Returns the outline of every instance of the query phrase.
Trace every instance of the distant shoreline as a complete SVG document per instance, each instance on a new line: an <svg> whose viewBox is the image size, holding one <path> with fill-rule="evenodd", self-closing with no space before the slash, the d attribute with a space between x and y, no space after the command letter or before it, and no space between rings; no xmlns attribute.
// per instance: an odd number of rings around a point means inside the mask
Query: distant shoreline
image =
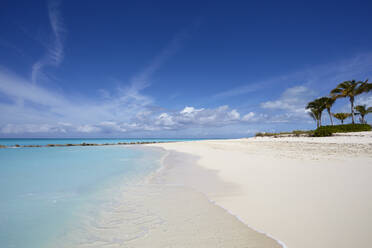
<svg viewBox="0 0 372 248"><path fill-rule="evenodd" d="M124 145L139 145L148 144L165 143L176 142L174 141L147 141L149 142L144 141L142 142L127 142L109 143L105 143L101 144L95 143L89 143L71 144L57 144L37 145L17 145L19 144L9 146L5 145L0 145L0 148L34 148L53 147L63 147L82 146L105 146Z"/></svg>

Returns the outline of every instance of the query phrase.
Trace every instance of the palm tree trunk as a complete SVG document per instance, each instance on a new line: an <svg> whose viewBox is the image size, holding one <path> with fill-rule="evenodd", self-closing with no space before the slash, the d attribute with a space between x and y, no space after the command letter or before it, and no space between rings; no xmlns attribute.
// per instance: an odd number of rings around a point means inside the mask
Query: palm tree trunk
<svg viewBox="0 0 372 248"><path fill-rule="evenodd" d="M322 115L320 113L319 122L319 126L322 126Z"/></svg>
<svg viewBox="0 0 372 248"><path fill-rule="evenodd" d="M344 120L341 120L341 124L343 125L344 124Z"/></svg>
<svg viewBox="0 0 372 248"><path fill-rule="evenodd" d="M352 120L352 124L355 124L354 115L354 97L350 97L351 108Z"/></svg>
<svg viewBox="0 0 372 248"><path fill-rule="evenodd" d="M367 123L365 121L364 115L361 115L362 124L363 124Z"/></svg>
<svg viewBox="0 0 372 248"><path fill-rule="evenodd" d="M333 122L332 115L330 109L331 108L327 108L328 113L330 118L331 125L333 126Z"/></svg>

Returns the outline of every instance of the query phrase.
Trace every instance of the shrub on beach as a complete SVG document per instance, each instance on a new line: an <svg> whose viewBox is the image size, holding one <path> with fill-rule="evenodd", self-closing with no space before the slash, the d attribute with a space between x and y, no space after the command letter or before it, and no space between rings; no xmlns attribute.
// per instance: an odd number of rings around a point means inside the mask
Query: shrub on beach
<svg viewBox="0 0 372 248"><path fill-rule="evenodd" d="M259 132L255 134L255 137L271 137L276 136L282 134L288 134L287 132L279 133L262 132L261 132Z"/></svg>
<svg viewBox="0 0 372 248"><path fill-rule="evenodd" d="M265 133L261 132L259 132L255 134L255 137L264 137L265 135Z"/></svg>
<svg viewBox="0 0 372 248"><path fill-rule="evenodd" d="M292 134L297 137L304 136L306 136L312 134L313 131L309 130L311 131L305 130L306 131L302 130L294 130L293 129Z"/></svg>
<svg viewBox="0 0 372 248"><path fill-rule="evenodd" d="M295 130L291 132L281 132L277 133L263 132L259 132L255 134L255 137L265 137L288 136L293 136L297 137L309 135L313 132L312 131L296 130Z"/></svg>
<svg viewBox="0 0 372 248"><path fill-rule="evenodd" d="M367 131L371 131L372 129L370 125L366 124L347 124L345 125L323 126L320 127L315 130L313 134L314 137L318 137L331 136L333 132L334 133L355 132Z"/></svg>
<svg viewBox="0 0 372 248"><path fill-rule="evenodd" d="M312 130L308 131L299 130L295 130L291 132L284 132L274 133L260 132L255 134L256 137L292 137L290 136L298 137L302 136L307 137L321 137L332 136L333 133L341 133L354 132L371 131L372 129L371 125L365 124L347 124L345 125L337 125L321 126L315 130L313 132Z"/></svg>
<svg viewBox="0 0 372 248"><path fill-rule="evenodd" d="M332 136L332 132L328 129L320 127L316 129L312 134L313 137L323 137Z"/></svg>

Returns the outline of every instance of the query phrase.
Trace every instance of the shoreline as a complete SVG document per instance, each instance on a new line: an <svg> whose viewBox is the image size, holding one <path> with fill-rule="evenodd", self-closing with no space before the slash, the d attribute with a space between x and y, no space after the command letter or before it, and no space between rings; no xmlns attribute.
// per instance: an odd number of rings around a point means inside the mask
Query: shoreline
<svg viewBox="0 0 372 248"><path fill-rule="evenodd" d="M274 240L249 228L226 210L209 201L205 194L187 186L181 182L171 183L165 180L166 176L173 168L173 163L167 163L174 157L179 158L179 156L170 156L174 154L159 147L145 146L139 146L135 149L153 150L160 153L156 160L148 156L145 161L159 162L159 167L136 182L116 185L118 195L106 202L91 216L86 216L81 228L71 231L64 241L67 247L88 247L92 248L105 246L120 247L172 247L176 248L195 247L213 248L218 247L246 247L269 248L280 248L281 246ZM181 158L185 161L194 158L186 154ZM210 181L217 180L213 175L209 177ZM208 175L211 173L205 173L203 177Z"/></svg>
<svg viewBox="0 0 372 248"><path fill-rule="evenodd" d="M163 147L159 147L166 152L161 161L162 165L151 177L148 183L152 183L159 184L167 186L174 186L188 188L194 191L202 194L209 203L221 209L228 214L243 224L248 228L252 230L258 234L273 240L279 245L283 248L288 248L284 242L263 231L257 229L251 226L239 216L231 212L231 211L210 198L207 193L205 188L201 189L200 185L195 187L195 182L185 182L179 177L174 178L173 176L176 174L184 172L179 170L180 164L175 165L174 160L179 160L180 158L184 161L180 163L185 167L189 167L185 170L190 170L190 167L193 167L188 173L193 174L193 176L197 176L202 174L202 178L208 177L209 183L214 180L214 186L219 184L225 188L229 188L238 187L223 181L219 177L215 171L208 171L201 167L196 164L199 158L195 156L189 154L171 150L164 149ZM170 170L175 170L174 174L170 175L166 175ZM184 179L186 177L180 176ZM235 190L232 188L231 192Z"/></svg>
<svg viewBox="0 0 372 248"><path fill-rule="evenodd" d="M352 244L366 246L372 243L372 238L368 238L367 232L372 230L372 225L368 220L368 206L372 206L372 201L368 198L372 193L372 185L367 176L372 174L372 156L371 152L372 144L372 132L365 132L322 138L250 138L234 140L216 140L184 142L169 144L146 145L164 148L165 150L179 152L197 157L193 164L217 176L221 181L235 184L241 188L241 192L229 192L217 189L221 192L203 192L203 188L199 185L194 184L194 189L205 194L210 202L224 209L251 228L255 230L259 230L282 241L283 247L328 247L348 247ZM176 177L173 172L169 177ZM346 224L341 224L343 218ZM191 175L182 175L187 178Z"/></svg>

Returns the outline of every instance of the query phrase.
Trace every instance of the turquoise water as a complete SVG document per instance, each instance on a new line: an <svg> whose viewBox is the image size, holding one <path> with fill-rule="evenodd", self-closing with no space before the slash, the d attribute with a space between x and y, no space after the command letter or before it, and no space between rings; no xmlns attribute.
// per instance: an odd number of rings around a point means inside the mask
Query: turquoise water
<svg viewBox="0 0 372 248"><path fill-rule="evenodd" d="M91 210L99 207L102 202L110 201L121 187L126 184L131 184L141 180L160 167L160 158L164 155L162 151L141 147L102 146L98 147L69 147L47 148L14 148L0 149L0 243L3 248L36 248L51 247L59 240L63 239L64 235L79 224L79 218L87 209ZM54 139L51 143L57 143ZM108 140L102 140L105 144Z"/></svg>
<svg viewBox="0 0 372 248"><path fill-rule="evenodd" d="M89 138L83 139L55 139L37 138L32 139L0 139L0 145L10 146L21 145L36 145L59 144L74 144L91 143L98 144L111 143L109 144L116 143L120 142L120 143L143 142L169 142L182 141L201 140L199 139L93 139Z"/></svg>

